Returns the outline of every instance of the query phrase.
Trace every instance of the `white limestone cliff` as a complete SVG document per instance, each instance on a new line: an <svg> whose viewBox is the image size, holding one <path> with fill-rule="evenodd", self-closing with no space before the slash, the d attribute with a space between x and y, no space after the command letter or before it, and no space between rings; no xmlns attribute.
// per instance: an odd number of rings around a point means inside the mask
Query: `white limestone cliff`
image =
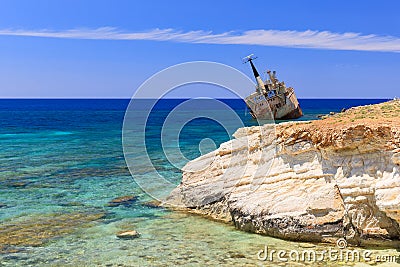
<svg viewBox="0 0 400 267"><path fill-rule="evenodd" d="M242 128L234 134L235 139L224 143L215 151L189 162L184 169L182 182L171 194L167 201L172 204L215 219L233 223L238 229L293 240L325 242L335 242L338 238L345 237L350 244L365 245L373 244L396 247L400 247L400 178L399 174L400 156L400 128L395 120L351 120L352 116L361 110L355 109L341 115L317 122L289 123ZM388 102L398 109L399 102Z"/></svg>

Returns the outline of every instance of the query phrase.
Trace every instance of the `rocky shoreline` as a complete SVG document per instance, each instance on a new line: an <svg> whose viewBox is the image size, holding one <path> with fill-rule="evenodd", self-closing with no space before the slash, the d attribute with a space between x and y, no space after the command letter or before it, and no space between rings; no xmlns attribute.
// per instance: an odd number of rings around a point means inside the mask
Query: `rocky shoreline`
<svg viewBox="0 0 400 267"><path fill-rule="evenodd" d="M295 241L334 242L339 238L345 238L349 244L364 246L375 245L400 248L400 177L399 173L400 157L400 101L394 100L380 104L358 107L333 115L321 120L306 122L296 122L241 128L234 135L235 139L224 143L215 151L189 162L184 168L182 183L170 195L167 200L168 205L235 225L238 229Z"/></svg>

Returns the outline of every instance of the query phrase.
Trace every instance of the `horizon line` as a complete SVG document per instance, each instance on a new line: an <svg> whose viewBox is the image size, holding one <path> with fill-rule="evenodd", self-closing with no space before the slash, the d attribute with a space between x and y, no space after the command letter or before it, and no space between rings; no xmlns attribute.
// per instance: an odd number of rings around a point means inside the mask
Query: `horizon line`
<svg viewBox="0 0 400 267"><path fill-rule="evenodd" d="M106 97L102 98L80 97L12 97L6 98L0 97L0 101L3 100L131 100L135 98L116 98ZM298 97L298 99L309 100L323 100L325 99L330 100L334 99L341 100L392 100L397 97L387 98L382 98L368 97L364 98L354 97L347 98L333 97ZM241 98L232 98L226 97L228 98L219 97L213 98L215 97L194 97L192 98L137 98L134 100L185 100L197 98L198 99L202 99L209 100L207 99L228 100L245 100Z"/></svg>

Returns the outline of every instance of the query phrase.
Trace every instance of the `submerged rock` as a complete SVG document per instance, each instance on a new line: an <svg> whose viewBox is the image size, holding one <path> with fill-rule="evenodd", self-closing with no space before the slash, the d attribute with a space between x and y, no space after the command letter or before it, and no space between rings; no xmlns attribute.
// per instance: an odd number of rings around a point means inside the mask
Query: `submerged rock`
<svg viewBox="0 0 400 267"><path fill-rule="evenodd" d="M13 182L9 185L12 187L17 188L24 188L26 187L31 183L22 181L18 181L17 182Z"/></svg>
<svg viewBox="0 0 400 267"><path fill-rule="evenodd" d="M87 212L82 212L55 214L45 214L34 216L24 217L4 223L0 226L0 254L12 251L18 252L21 247L36 246L41 246L52 239L58 237L62 236L75 231L77 227L82 227L89 226L90 222L103 218L104 214L103 212L89 211Z"/></svg>
<svg viewBox="0 0 400 267"><path fill-rule="evenodd" d="M137 200L137 196L127 195L129 196L123 196L115 198L108 202L106 206L113 207L114 207L122 205L128 207L132 205Z"/></svg>
<svg viewBox="0 0 400 267"><path fill-rule="evenodd" d="M86 206L81 202L74 201L72 202L68 202L59 204L60 206L71 207L79 207Z"/></svg>
<svg viewBox="0 0 400 267"><path fill-rule="evenodd" d="M376 245L400 247L400 115L400 102L393 101L377 105L354 108L321 120L306 123L292 122L279 124L275 127L270 125L242 128L234 134L235 139L222 144L217 150L189 162L184 168L182 183L170 195L167 202L171 205L234 224L238 229L298 241L336 242L338 238L344 238L350 243L357 245ZM367 110L371 118L362 119Z"/></svg>
<svg viewBox="0 0 400 267"><path fill-rule="evenodd" d="M162 208L162 202L158 200L153 200L149 201L142 203L143 206L150 208Z"/></svg>
<svg viewBox="0 0 400 267"><path fill-rule="evenodd" d="M140 233L135 230L130 230L128 231L122 231L117 233L116 236L121 239L134 239L140 237Z"/></svg>

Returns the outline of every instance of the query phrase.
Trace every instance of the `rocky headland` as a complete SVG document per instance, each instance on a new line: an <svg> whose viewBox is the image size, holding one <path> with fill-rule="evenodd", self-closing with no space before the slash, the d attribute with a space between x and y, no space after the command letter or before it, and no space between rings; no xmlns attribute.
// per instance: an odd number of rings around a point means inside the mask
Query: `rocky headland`
<svg viewBox="0 0 400 267"><path fill-rule="evenodd" d="M351 244L364 246L375 245L400 247L400 178L399 174L400 156L400 100L395 100L375 105L356 107L320 120L305 122L294 122L242 128L238 129L232 140L222 144L217 150L189 162L184 168L182 183L168 196L167 202L171 205L218 220L234 224L238 229L290 240L320 242L335 242L339 238L344 238Z"/></svg>

